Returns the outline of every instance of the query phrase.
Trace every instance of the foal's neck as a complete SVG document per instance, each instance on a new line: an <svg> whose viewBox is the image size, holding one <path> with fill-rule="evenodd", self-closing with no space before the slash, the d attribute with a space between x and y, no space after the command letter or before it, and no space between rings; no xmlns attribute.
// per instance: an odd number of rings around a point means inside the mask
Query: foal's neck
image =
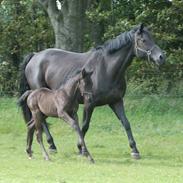
<svg viewBox="0 0 183 183"><path fill-rule="evenodd" d="M77 75L76 76L72 78L67 81L63 88L65 92L66 92L69 97L74 98L75 98L75 97L77 93L79 83L79 79L80 77L81 76Z"/></svg>

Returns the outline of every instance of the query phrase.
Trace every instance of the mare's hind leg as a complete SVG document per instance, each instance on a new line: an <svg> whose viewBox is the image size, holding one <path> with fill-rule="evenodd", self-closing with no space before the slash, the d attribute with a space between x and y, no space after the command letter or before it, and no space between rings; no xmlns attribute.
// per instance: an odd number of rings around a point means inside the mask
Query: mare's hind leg
<svg viewBox="0 0 183 183"><path fill-rule="evenodd" d="M127 118L125 113L124 108L123 100L120 100L120 101L114 104L110 105L110 106L118 118L121 122L124 127L128 137L129 144L132 150L131 154L133 158L138 159L140 158L140 155L138 150L136 146L136 143L133 136L130 124Z"/></svg>
<svg viewBox="0 0 183 183"><path fill-rule="evenodd" d="M74 128L77 133L79 138L79 142L81 145L81 147L82 155L86 156L91 162L95 162L94 161L92 157L87 149L83 136L81 131L77 120L75 120L69 116L66 112L62 111L64 112L60 112L59 115L59 117L63 119L66 122L73 128Z"/></svg>

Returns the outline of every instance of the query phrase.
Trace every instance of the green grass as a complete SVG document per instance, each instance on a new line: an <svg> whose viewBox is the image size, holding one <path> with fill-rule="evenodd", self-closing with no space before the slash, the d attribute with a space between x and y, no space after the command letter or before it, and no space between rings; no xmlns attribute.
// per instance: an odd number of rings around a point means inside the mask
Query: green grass
<svg viewBox="0 0 183 183"><path fill-rule="evenodd" d="M0 183L77 183L104 183L134 183L157 183L161 182L166 183L182 183L183 179L183 98L167 98L152 96L141 98L125 98L125 102L127 115L132 127L135 138L142 157L140 160L133 160L130 156L130 150L125 132L116 117L108 107L96 108L92 118L91 125L86 137L86 143L90 152L94 158L96 163L91 164L84 158L77 155L77 151L76 144L77 140L75 132L66 124L62 121L55 119L49 119L51 132L53 136L58 149L58 153L50 155L51 161L49 162L43 160L39 146L35 140L33 145L34 155L33 159L29 160L25 154L26 128L22 118L21 113L16 106L16 102L15 98L0 98ZM80 109L79 116L81 117L82 109ZM48 147L46 141L45 146Z"/></svg>

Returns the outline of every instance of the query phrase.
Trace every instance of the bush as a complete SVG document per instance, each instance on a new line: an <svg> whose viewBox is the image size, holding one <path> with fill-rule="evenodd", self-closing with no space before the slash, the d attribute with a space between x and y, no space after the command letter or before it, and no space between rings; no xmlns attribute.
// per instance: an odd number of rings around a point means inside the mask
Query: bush
<svg viewBox="0 0 183 183"><path fill-rule="evenodd" d="M16 68L9 63L5 61L1 63L0 64L0 93L1 97L3 95L16 95L18 90L17 72L17 68Z"/></svg>

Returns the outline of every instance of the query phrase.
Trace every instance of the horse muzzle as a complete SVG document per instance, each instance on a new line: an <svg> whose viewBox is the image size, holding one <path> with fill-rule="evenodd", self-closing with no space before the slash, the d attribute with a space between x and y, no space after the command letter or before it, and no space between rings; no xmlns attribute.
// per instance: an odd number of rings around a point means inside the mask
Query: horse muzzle
<svg viewBox="0 0 183 183"><path fill-rule="evenodd" d="M155 63L155 64L159 66L164 64L166 60L166 57L164 53L159 53L161 54L157 54L155 57L154 59L153 57L153 59Z"/></svg>

